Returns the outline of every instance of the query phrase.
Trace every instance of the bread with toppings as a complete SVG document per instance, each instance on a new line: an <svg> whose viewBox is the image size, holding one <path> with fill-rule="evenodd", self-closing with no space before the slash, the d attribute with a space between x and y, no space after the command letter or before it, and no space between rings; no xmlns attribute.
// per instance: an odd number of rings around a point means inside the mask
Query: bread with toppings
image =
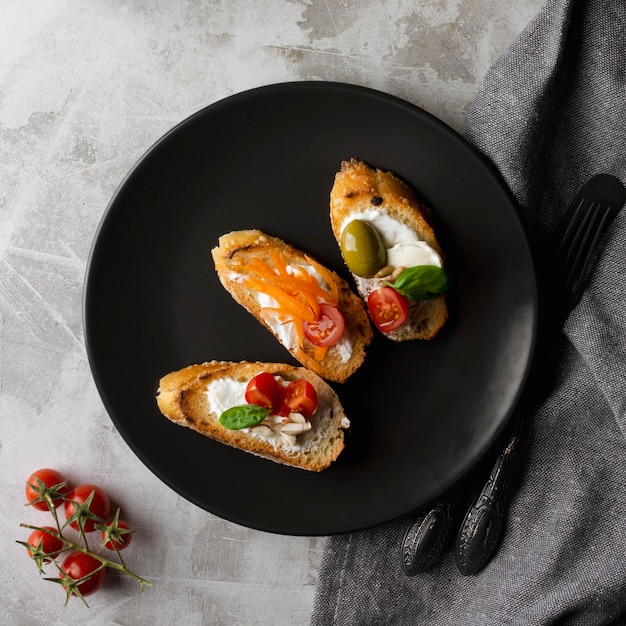
<svg viewBox="0 0 626 626"><path fill-rule="evenodd" d="M324 267L309 255L280 239L257 230L240 230L222 235L212 253L216 271L220 282L233 298L267 328L302 365L330 381L345 382L360 366L364 359L366 346L371 342L373 333L362 301L336 273ZM342 323L344 331L338 334L334 332ZM335 325L336 310L342 317Z"/></svg>
<svg viewBox="0 0 626 626"><path fill-rule="evenodd" d="M317 472L324 470L337 458L344 448L344 429L349 428L349 421L335 392L321 377L305 368L275 363L214 361L186 367L161 377L156 399L159 410L172 422L190 428L211 439L273 461L294 467ZM252 379L263 373L271 374L283 389L292 381L305 380L315 388L317 405L315 412L305 420L298 414L280 411L280 415L269 415L260 423L251 427L234 430L223 426L219 418L225 409L246 404L245 389ZM304 430L298 434L283 433L286 424L291 424L291 431Z"/></svg>
<svg viewBox="0 0 626 626"><path fill-rule="evenodd" d="M358 159L353 158L343 162L336 175L330 195L330 217L333 233L346 260L342 238L345 229L354 219L366 222L375 229L386 252L376 257L377 261L363 271L361 275L356 274L346 261L360 294L366 302L372 292L393 282L402 270L417 265L437 265L443 270L444 254L433 229L430 212L408 185L391 172L373 168ZM445 292L415 301L408 299L408 317L399 327L382 333L393 341L417 339L432 339L443 326L448 316ZM395 262L389 263L390 257Z"/></svg>

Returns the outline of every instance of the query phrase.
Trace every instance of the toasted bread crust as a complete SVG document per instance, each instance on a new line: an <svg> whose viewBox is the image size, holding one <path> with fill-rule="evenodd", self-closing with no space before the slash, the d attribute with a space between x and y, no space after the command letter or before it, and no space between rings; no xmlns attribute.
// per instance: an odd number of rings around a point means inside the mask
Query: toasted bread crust
<svg viewBox="0 0 626 626"><path fill-rule="evenodd" d="M255 257L273 266L271 255L274 250L280 251L289 264L300 265L309 265L309 258L300 250L278 238L266 234L258 230L244 230L227 233L219 238L219 245L211 251L219 280L232 297L269 330L300 363L324 378L336 382L343 382L359 368L365 357L365 348L371 342L373 333L361 299L351 291L349 285L334 272L327 270L338 289L339 299L339 309L343 315L345 323L345 336L349 337L351 344L351 356L347 359L343 358L336 346L331 346L322 360L316 360L314 356L315 346L305 339L302 347L297 345L289 346L284 344L267 319L262 315L257 292L245 287L238 278L246 273L244 267Z"/></svg>
<svg viewBox="0 0 626 626"><path fill-rule="evenodd" d="M311 471L321 471L329 466L339 455L344 448L344 429L349 423L337 396L327 383L316 374L304 368L274 363L264 363L212 361L187 367L167 374L160 381L156 399L157 404L163 415L176 424L187 427L214 440L276 462ZM246 382L261 372L267 372L289 380L304 378L315 387L318 397L318 410L311 420L314 428L303 436L300 445L293 447L281 441L274 444L262 438L257 437L244 430L229 430L220 424L218 415L210 404L207 389L210 383L223 378ZM326 416L321 422L316 420L317 414Z"/></svg>
<svg viewBox="0 0 626 626"><path fill-rule="evenodd" d="M336 175L330 195L330 217L332 230L338 244L340 244L342 227L346 220L353 215L372 209L383 209L387 214L412 229L421 240L427 242L442 258L444 255L431 224L430 214L426 206L419 201L412 189L392 173L372 168L362 161L353 158L342 163L340 171ZM383 336L395 341L401 341L415 339L431 339L440 331L448 316L445 294L432 299L412 304L409 311L410 323ZM368 294L363 291L356 279L357 288L365 300Z"/></svg>

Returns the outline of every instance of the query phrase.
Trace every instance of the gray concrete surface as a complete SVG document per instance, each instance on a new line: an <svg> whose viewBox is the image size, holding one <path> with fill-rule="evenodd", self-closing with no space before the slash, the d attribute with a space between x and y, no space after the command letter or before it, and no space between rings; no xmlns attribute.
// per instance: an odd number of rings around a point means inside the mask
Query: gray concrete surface
<svg viewBox="0 0 626 626"><path fill-rule="evenodd" d="M324 538L275 536L226 522L181 499L148 470L123 441L107 415L93 382L86 359L81 314L84 272L93 237L111 195L133 164L163 133L195 111L230 94L265 84L303 79L345 81L383 90L419 105L458 130L484 73L539 9L544 0L393 0L231 0L227 1L3 0L0 7L0 529L3 557L0 563L0 622L11 625L114 624L304 625L308 624ZM19 522L45 523L45 515L23 508L23 484L32 469L57 466L75 481L100 483L127 512L138 532L126 558L133 569L156 583L142 594L132 580L112 575L104 589L89 599L90 610L75 599L64 609L61 588L42 580L16 539L27 538Z"/></svg>

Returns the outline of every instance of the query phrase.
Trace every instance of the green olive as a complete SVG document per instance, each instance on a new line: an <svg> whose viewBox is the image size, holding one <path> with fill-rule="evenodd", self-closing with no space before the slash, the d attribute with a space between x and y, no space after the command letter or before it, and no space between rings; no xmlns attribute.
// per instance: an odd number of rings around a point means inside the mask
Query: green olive
<svg viewBox="0 0 626 626"><path fill-rule="evenodd" d="M366 221L355 219L346 226L342 232L340 246L343 257L350 271L357 276L366 277L372 276L386 264L386 252L380 234L372 224Z"/></svg>

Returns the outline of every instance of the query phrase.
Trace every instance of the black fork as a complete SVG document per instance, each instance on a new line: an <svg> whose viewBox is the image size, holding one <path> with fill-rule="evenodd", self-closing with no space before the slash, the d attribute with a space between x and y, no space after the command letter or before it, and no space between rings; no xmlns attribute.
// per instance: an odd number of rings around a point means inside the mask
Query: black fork
<svg viewBox="0 0 626 626"><path fill-rule="evenodd" d="M625 202L626 192L621 182L616 178L607 174L598 174L589 180L574 199L554 230L552 240L558 247L556 260L560 271L556 279L564 291L561 304L564 316L573 309L580 299L594 252L602 235Z"/></svg>
<svg viewBox="0 0 626 626"><path fill-rule="evenodd" d="M559 221L549 240L547 258L552 258L557 270L554 283L559 286L555 291L551 316L553 323L547 326L554 333L555 323L560 327L567 315L580 300L595 249L603 233L626 201L626 191L619 179L607 174L598 174L589 180L581 189ZM454 553L455 561L460 572L467 575L477 573L489 562L499 545L505 525L517 448L522 431L523 419L519 418L502 452L498 456L480 493L474 497L461 523L457 536ZM403 569L408 576L431 569L447 546L447 536L454 524L455 512L459 504L459 496L452 496L438 501L433 508L420 512L410 523L403 540L401 551ZM532 399L529 407L522 402L521 415L532 414Z"/></svg>

